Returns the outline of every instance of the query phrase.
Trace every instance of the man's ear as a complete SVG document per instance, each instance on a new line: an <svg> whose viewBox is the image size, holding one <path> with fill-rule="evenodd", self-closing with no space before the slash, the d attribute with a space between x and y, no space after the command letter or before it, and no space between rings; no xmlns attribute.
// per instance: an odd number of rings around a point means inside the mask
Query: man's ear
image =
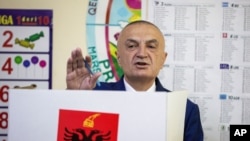
<svg viewBox="0 0 250 141"><path fill-rule="evenodd" d="M165 62L167 59L168 53L166 51L165 54Z"/></svg>
<svg viewBox="0 0 250 141"><path fill-rule="evenodd" d="M165 62L166 62L168 54L169 53L165 52L164 55L162 63L162 67L160 68L163 68Z"/></svg>
<svg viewBox="0 0 250 141"><path fill-rule="evenodd" d="M120 56L118 51L116 52L117 56L117 61L120 66Z"/></svg>

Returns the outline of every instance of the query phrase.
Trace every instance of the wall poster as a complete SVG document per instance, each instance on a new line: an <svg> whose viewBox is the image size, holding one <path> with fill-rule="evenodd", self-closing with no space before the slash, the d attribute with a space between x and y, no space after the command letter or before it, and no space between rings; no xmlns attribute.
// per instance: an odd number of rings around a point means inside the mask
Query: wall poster
<svg viewBox="0 0 250 141"><path fill-rule="evenodd" d="M21 9L0 9L0 141L7 141L8 132L8 90L11 89L51 89L52 87L52 19L52 10L43 10Z"/></svg>
<svg viewBox="0 0 250 141"><path fill-rule="evenodd" d="M116 44L119 33L124 26L130 22L136 20L141 19L141 1L123 0L107 0L103 1L89 0L86 22L87 48L88 53L92 58L92 68L93 72L102 72L102 76L100 77L100 81L104 81L108 82L117 81L123 74L123 72L118 64L117 59L116 52L117 48Z"/></svg>

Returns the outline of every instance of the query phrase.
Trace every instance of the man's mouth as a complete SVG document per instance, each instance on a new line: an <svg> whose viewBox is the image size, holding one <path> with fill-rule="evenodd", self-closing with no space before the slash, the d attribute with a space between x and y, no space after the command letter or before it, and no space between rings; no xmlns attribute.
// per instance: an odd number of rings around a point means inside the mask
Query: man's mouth
<svg viewBox="0 0 250 141"><path fill-rule="evenodd" d="M136 65L147 65L147 63L143 62L136 62Z"/></svg>
<svg viewBox="0 0 250 141"><path fill-rule="evenodd" d="M137 62L134 64L138 67L143 67L143 68L148 66L149 64L146 62Z"/></svg>

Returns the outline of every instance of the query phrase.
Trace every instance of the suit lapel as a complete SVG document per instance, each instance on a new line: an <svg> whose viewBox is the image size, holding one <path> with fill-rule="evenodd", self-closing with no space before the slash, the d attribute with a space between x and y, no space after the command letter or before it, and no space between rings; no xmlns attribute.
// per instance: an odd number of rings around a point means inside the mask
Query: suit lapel
<svg viewBox="0 0 250 141"><path fill-rule="evenodd" d="M120 90L125 91L126 90L125 87L124 81L122 76L121 78L118 82L117 80L117 83L114 83L113 88L113 90Z"/></svg>
<svg viewBox="0 0 250 141"><path fill-rule="evenodd" d="M116 90L124 90L125 92L125 88L124 79L123 81L124 77L120 77L122 78L116 83L114 85L113 89ZM160 82L158 78L156 78L155 81L156 87L156 91L163 91L170 92L170 90L164 88Z"/></svg>
<svg viewBox="0 0 250 141"><path fill-rule="evenodd" d="M164 88L160 82L158 78L157 77L155 81L156 87L156 91L163 91L170 92L170 90Z"/></svg>

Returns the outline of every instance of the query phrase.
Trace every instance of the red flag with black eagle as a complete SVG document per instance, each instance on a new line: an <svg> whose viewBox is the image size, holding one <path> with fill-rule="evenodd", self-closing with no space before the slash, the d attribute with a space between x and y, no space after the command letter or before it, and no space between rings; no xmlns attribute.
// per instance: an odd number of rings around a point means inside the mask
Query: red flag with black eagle
<svg viewBox="0 0 250 141"><path fill-rule="evenodd" d="M119 115L114 113L107 113L91 111L84 111L68 110L60 109L59 112L59 120L57 141L117 141Z"/></svg>

